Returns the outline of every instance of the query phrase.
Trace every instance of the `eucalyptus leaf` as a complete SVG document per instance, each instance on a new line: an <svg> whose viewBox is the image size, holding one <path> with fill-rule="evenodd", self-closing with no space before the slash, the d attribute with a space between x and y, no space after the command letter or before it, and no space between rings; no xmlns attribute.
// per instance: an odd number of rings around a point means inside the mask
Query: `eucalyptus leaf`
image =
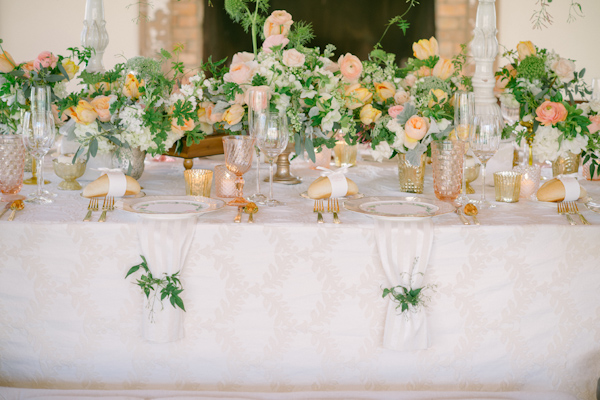
<svg viewBox="0 0 600 400"><path fill-rule="evenodd" d="M419 166L421 162L421 157L423 153L427 150L427 146L421 143L418 143L415 147L415 148L410 150L406 152L406 159L408 163L415 167Z"/></svg>
<svg viewBox="0 0 600 400"><path fill-rule="evenodd" d="M94 138L90 141L89 146L89 153L92 157L96 157L98 149L98 143L97 138Z"/></svg>

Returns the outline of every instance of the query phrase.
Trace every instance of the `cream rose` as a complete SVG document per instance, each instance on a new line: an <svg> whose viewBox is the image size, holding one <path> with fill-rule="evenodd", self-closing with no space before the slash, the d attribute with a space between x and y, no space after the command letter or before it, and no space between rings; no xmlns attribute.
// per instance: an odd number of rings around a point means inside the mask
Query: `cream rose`
<svg viewBox="0 0 600 400"><path fill-rule="evenodd" d="M442 58L441 57L436 64L432 72L432 76L445 80L449 78L454 74L455 70L454 66L450 60Z"/></svg>
<svg viewBox="0 0 600 400"><path fill-rule="evenodd" d="M417 80L417 76L411 73L404 78L404 85L407 87L413 87L416 83Z"/></svg>
<svg viewBox="0 0 600 400"><path fill-rule="evenodd" d="M409 101L410 99L410 94L404 90L398 90L394 96L394 100L397 105L402 105Z"/></svg>
<svg viewBox="0 0 600 400"><path fill-rule="evenodd" d="M231 82L239 84L247 84L251 82L254 74L254 70L250 64L253 62L248 63L232 64L229 71L223 77L224 82Z"/></svg>
<svg viewBox="0 0 600 400"><path fill-rule="evenodd" d="M527 57L531 55L536 55L536 49L532 42L530 41L523 41L518 43L517 48L518 56L519 60L523 60Z"/></svg>
<svg viewBox="0 0 600 400"><path fill-rule="evenodd" d="M357 81L360 76L362 72L363 68L361 61L355 56L349 53L345 55L341 56L338 60L338 64L341 73L345 82L353 82Z"/></svg>
<svg viewBox="0 0 600 400"><path fill-rule="evenodd" d="M224 112L221 119L231 126L238 124L242 119L245 112L243 107L239 105L235 104L228 109Z"/></svg>
<svg viewBox="0 0 600 400"><path fill-rule="evenodd" d="M301 53L295 49L292 49L283 51L283 62L285 66L292 67L299 67L303 65L305 61L305 55Z"/></svg>
<svg viewBox="0 0 600 400"><path fill-rule="evenodd" d="M4 73L8 73L12 71L16 68L16 64L13 58L8 52L4 51L0 54L0 72Z"/></svg>
<svg viewBox="0 0 600 400"><path fill-rule="evenodd" d="M293 23L292 16L284 10L275 10L266 20L263 29L264 34L265 38L275 35L282 35L287 36Z"/></svg>
<svg viewBox="0 0 600 400"><path fill-rule="evenodd" d="M100 121L105 122L109 122L111 117L110 110L110 104L117 98L115 95L107 96L102 95L94 98L90 103L96 112Z"/></svg>
<svg viewBox="0 0 600 400"><path fill-rule="evenodd" d="M281 46L281 48L285 47L289 42L289 38L288 40L284 35L278 34L280 35L276 35L268 36L263 43L263 50L267 53L272 53L272 52L271 48L277 46Z"/></svg>
<svg viewBox="0 0 600 400"><path fill-rule="evenodd" d="M375 122L381 117L382 113L381 111L374 108L371 104L367 104L361 109L360 114L360 118L361 122L365 125L369 125Z"/></svg>
<svg viewBox="0 0 600 400"><path fill-rule="evenodd" d="M373 94L366 88L362 87L359 83L355 83L346 87L345 92L346 106L350 109L355 109L360 107L371 101Z"/></svg>
<svg viewBox="0 0 600 400"><path fill-rule="evenodd" d="M428 131L429 127L429 123L427 119L416 115L414 115L406 122L405 127L405 146L408 148L414 148L419 140L425 137Z"/></svg>
<svg viewBox="0 0 600 400"><path fill-rule="evenodd" d="M415 57L420 60L424 60L432 56L438 55L438 44L437 40L433 37L428 40L426 39L422 39L413 44L413 52Z"/></svg>
<svg viewBox="0 0 600 400"><path fill-rule="evenodd" d="M255 57L253 53L245 52L239 52L233 55L231 65L232 65L249 62L255 60Z"/></svg>
<svg viewBox="0 0 600 400"><path fill-rule="evenodd" d="M571 82L575 78L574 74L575 68L575 64L570 60L564 58L560 58L553 62L550 68L555 72L562 82L566 83Z"/></svg>
<svg viewBox="0 0 600 400"><path fill-rule="evenodd" d="M375 93L376 99L381 102L383 102L389 98L394 97L396 91L395 86L391 83L386 81L380 83L376 82L374 83Z"/></svg>

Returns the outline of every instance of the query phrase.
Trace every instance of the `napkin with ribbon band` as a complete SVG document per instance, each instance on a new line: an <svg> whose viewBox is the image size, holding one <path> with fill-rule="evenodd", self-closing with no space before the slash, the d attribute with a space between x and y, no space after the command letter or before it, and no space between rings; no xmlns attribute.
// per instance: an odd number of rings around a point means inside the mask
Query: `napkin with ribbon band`
<svg viewBox="0 0 600 400"><path fill-rule="evenodd" d="M141 251L146 259L149 270L155 278L163 278L165 274L170 275L182 270L194 236L197 220L197 216L187 218L171 220L160 219L141 218L138 223L137 228ZM167 299L160 301L160 291L155 299L153 290L149 299L144 296L143 336L146 340L163 343L180 340L184 337L183 320L183 311L178 308L174 308Z"/></svg>
<svg viewBox="0 0 600 400"><path fill-rule="evenodd" d="M334 171L323 167L317 167L318 170L322 171L322 176L326 176L329 180L331 185L331 194L329 197L333 198L337 198L346 196L348 189L348 183L345 175L348 170L348 166L344 166Z"/></svg>
<svg viewBox="0 0 600 400"><path fill-rule="evenodd" d="M127 180L125 175L121 169L97 168L101 172L100 176L107 175L109 182L109 186L108 193L105 195L108 197L123 197L127 190Z"/></svg>
<svg viewBox="0 0 600 400"><path fill-rule="evenodd" d="M577 201L581 195L581 188L579 183L576 177L570 174L568 175L560 175L556 178L561 181L564 186L565 192L565 196L563 201Z"/></svg>
<svg viewBox="0 0 600 400"><path fill-rule="evenodd" d="M430 217L422 220L405 222L399 221L375 219L375 235L382 265L391 288L400 285L409 289L416 289L422 286L430 255L433 239L433 224ZM414 310L411 305L407 311L401 313L401 308L397 309L398 303L390 300L387 311L384 330L383 347L396 350L413 350L426 349L428 345L426 315L422 305Z"/></svg>

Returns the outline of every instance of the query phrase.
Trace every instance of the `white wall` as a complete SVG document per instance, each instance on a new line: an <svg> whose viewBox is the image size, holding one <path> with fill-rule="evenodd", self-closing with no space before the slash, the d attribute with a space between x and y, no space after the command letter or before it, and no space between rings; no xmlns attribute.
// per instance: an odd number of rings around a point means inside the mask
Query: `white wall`
<svg viewBox="0 0 600 400"><path fill-rule="evenodd" d="M600 77L600 0L579 0L585 16L572 23L567 23L570 0L554 0L548 9L553 17L553 24L542 30L534 30L530 21L533 11L536 7L536 0L496 0L498 12L498 39L500 44L510 49L515 49L519 41L531 40L538 47L553 49L563 57L575 60L577 69L586 68L585 80L590 84L593 77ZM501 60L500 65L505 65L505 61ZM501 47L501 52L505 51Z"/></svg>
<svg viewBox="0 0 600 400"><path fill-rule="evenodd" d="M47 50L63 55L68 55L66 48L71 47L81 47L80 36L83 27L82 22L84 18L85 0L0 0L0 37L4 41L3 48L11 54L17 62L25 62L33 59L41 52ZM109 36L109 44L103 58L104 64L107 69L124 60L119 54L124 55L129 58L139 55L139 26L134 20L138 15L137 0L104 0L106 25Z"/></svg>

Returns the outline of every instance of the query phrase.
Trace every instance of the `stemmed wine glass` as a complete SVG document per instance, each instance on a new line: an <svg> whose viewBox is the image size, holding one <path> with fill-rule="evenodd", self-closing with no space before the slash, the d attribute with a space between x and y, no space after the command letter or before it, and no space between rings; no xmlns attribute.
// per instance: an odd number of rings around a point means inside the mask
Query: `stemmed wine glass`
<svg viewBox="0 0 600 400"><path fill-rule="evenodd" d="M228 170L236 175L235 181L237 192L237 197L230 201L227 205L234 206L244 206L249 203L243 196L243 190L244 180L242 175L249 170L252 164L253 153L254 151L255 138L248 136L227 136L222 138L224 147L225 163Z"/></svg>
<svg viewBox="0 0 600 400"><path fill-rule="evenodd" d="M32 111L25 112L22 125L23 135L23 142L30 155L36 159L37 171L37 191L24 201L40 204L46 204L54 201L43 191L44 178L43 180L43 159L53 145L55 138L55 127L53 115L51 111Z"/></svg>
<svg viewBox="0 0 600 400"><path fill-rule="evenodd" d="M465 143L465 152L463 155L463 169L462 190L460 196L456 199L456 203L460 205L465 205L470 202L466 192L465 170L466 164L466 154L468 150L468 144L471 132L474 128L475 102L473 92L460 91L455 94L455 115L454 120L456 139Z"/></svg>
<svg viewBox="0 0 600 400"><path fill-rule="evenodd" d="M269 108L270 96L271 96L269 87L265 86L260 86L248 88L248 121L249 135L252 137L256 137L256 132L257 124L261 124L264 125ZM247 198L255 203L264 204L266 201L266 196L260 192L260 148L256 145L256 192Z"/></svg>
<svg viewBox="0 0 600 400"><path fill-rule="evenodd" d="M266 157L270 165L270 187L268 200L265 203L270 206L284 205L273 198L273 180L274 168L273 163L275 158L280 155L287 145L289 137L287 118L285 114L276 112L266 113L266 123L256 122L255 126L256 134L255 132L257 145Z"/></svg>
<svg viewBox="0 0 600 400"><path fill-rule="evenodd" d="M480 201L473 201L482 209L495 207L485 199L485 185L486 165L488 161L498 150L502 133L500 116L496 115L476 115L474 119L474 124L475 128L471 133L469 137L469 144L474 154L478 157L481 162L482 186L482 192Z"/></svg>

